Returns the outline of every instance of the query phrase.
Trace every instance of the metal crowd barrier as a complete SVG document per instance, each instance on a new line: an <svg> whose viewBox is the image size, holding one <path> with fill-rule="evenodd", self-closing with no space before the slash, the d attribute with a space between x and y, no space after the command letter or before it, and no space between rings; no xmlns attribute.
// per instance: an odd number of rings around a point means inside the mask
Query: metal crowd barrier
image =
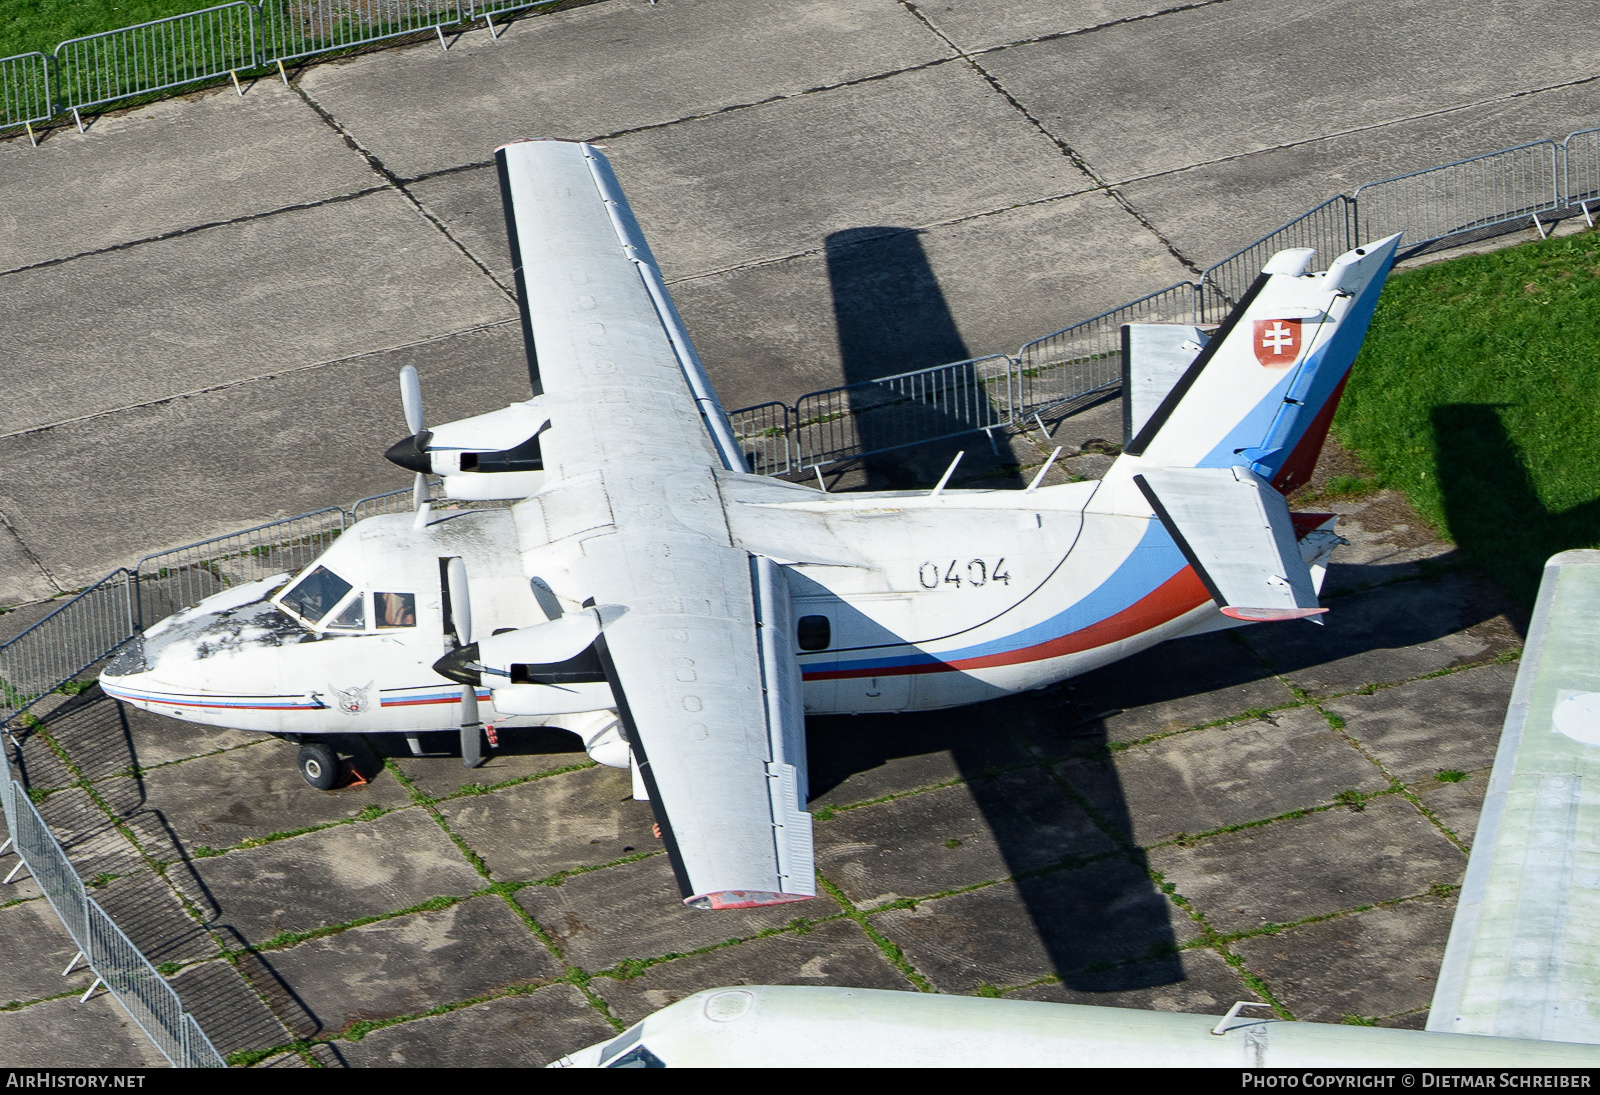
<svg viewBox="0 0 1600 1095"><path fill-rule="evenodd" d="M1318 206L1207 269L1202 275L1200 284L1216 291L1227 307L1241 298L1272 254L1287 248L1310 247L1326 262L1358 245L1362 238L1380 238L1388 232L1362 237L1356 226L1356 202L1349 197L1339 195ZM1216 322L1223 318L1215 310L1202 308L1207 321Z"/></svg>
<svg viewBox="0 0 1600 1095"><path fill-rule="evenodd" d="M6 772L0 783L0 800L9 834L0 851L14 851L20 859L4 880L9 884L23 866L33 878L79 950L63 975L70 974L80 961L86 961L96 977L82 998L86 1002L98 987L104 986L174 1068L226 1068L226 1063L190 1013L186 1012L177 993L87 892L85 886L27 794L26 789Z"/></svg>
<svg viewBox="0 0 1600 1095"><path fill-rule="evenodd" d="M81 130L80 111L132 96L156 92L199 81L220 78L258 64L253 28L255 8L242 0L233 3L61 42L53 53L59 108L71 111Z"/></svg>
<svg viewBox="0 0 1600 1095"><path fill-rule="evenodd" d="M50 60L44 53L34 52L0 59L0 129L24 125L33 140L32 124L45 122L56 114L54 90L51 83Z"/></svg>
<svg viewBox="0 0 1600 1095"><path fill-rule="evenodd" d="M14 638L0 646L0 726L5 724L134 636L141 625L135 573L121 567L72 598Z"/></svg>
<svg viewBox="0 0 1600 1095"><path fill-rule="evenodd" d="M230 77L242 95L238 74L283 63L434 30L442 48L449 48L443 29L483 19L494 37L499 35L492 17L561 2L552 0L236 0L230 3L64 41L49 55L37 52L0 59L0 129L23 126L33 138L33 126L70 111L81 130L83 110L195 83Z"/></svg>
<svg viewBox="0 0 1600 1095"><path fill-rule="evenodd" d="M158 620L230 587L262 579L277 574L298 572L328 548L347 526L347 512L335 506L145 556L135 564L140 622Z"/></svg>
<svg viewBox="0 0 1600 1095"><path fill-rule="evenodd" d="M1324 263L1364 241L1403 231L1407 255L1521 227L1536 227L1544 236L1552 219L1580 213L1594 226L1592 204L1600 206L1600 132L1600 128L1571 133L1563 142L1541 141L1363 185L1352 195L1337 195L1203 271L1197 283L1180 283L1022 345L1015 355L983 359L982 401L976 384L951 383L974 363L961 362L808 394L792 407L776 402L731 411L730 417L753 472L789 474L957 433L1018 428L1055 409L1115 387L1120 381L1120 327L1127 322L1219 323L1274 252L1291 247L1313 247Z"/></svg>
<svg viewBox="0 0 1600 1095"><path fill-rule="evenodd" d="M1529 222L1541 212L1553 212L1569 204L1561 197L1563 146L1547 139L1363 185L1352 196L1362 239L1375 239L1403 231L1409 248L1460 234L1513 222Z"/></svg>
<svg viewBox="0 0 1600 1095"><path fill-rule="evenodd" d="M1055 406L1120 383L1120 327L1127 323L1194 323L1200 321L1195 284L1179 283L1023 345L1015 355L1017 377L1014 387L1017 399L1011 408L1011 421L1018 422Z"/></svg>
<svg viewBox="0 0 1600 1095"><path fill-rule="evenodd" d="M729 414L730 425L736 439L746 454L748 470L756 474L781 475L797 468L800 464L791 439L791 409L779 400L740 409Z"/></svg>
<svg viewBox="0 0 1600 1095"><path fill-rule="evenodd" d="M902 448L922 442L1002 426L1008 420L1011 359L1003 355L991 355L803 395L795 405L791 430L802 467L811 467L839 459Z"/></svg>
<svg viewBox="0 0 1600 1095"><path fill-rule="evenodd" d="M255 45L259 64L269 65L433 29L439 36L441 46L445 46L442 28L473 19L471 0L294 0L264 0L257 10Z"/></svg>
<svg viewBox="0 0 1600 1095"><path fill-rule="evenodd" d="M1587 205L1600 199L1600 128L1576 132L1569 135L1563 143L1563 171L1562 191L1567 206L1579 205L1587 219L1593 220Z"/></svg>

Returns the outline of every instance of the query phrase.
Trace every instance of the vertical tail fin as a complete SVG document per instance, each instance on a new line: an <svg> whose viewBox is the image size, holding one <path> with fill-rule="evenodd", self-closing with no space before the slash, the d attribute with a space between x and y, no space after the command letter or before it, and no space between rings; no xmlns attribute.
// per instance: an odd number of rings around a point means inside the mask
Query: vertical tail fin
<svg viewBox="0 0 1600 1095"><path fill-rule="evenodd" d="M1321 274L1304 272L1312 253L1307 249L1278 252L1125 449L1144 466L1225 468L1242 464L1280 490L1291 489L1307 476L1316 459L1350 367L1366 333L1382 287L1393 264L1398 234L1346 253Z"/></svg>

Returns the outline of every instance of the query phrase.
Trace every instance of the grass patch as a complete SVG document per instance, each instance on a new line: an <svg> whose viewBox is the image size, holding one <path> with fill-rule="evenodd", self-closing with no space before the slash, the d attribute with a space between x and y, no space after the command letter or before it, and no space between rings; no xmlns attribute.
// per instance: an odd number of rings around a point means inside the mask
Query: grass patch
<svg viewBox="0 0 1600 1095"><path fill-rule="evenodd" d="M211 0L8 0L0 9L0 57L37 50L48 54L63 40L199 10L213 5Z"/></svg>
<svg viewBox="0 0 1600 1095"><path fill-rule="evenodd" d="M1461 782L1469 778L1468 773L1458 770L1441 770L1435 773L1435 780L1444 783L1454 783Z"/></svg>
<svg viewBox="0 0 1600 1095"><path fill-rule="evenodd" d="M1545 559L1557 551L1600 545L1600 403L1593 398L1600 372L1600 232L1585 233L1458 259L1395 275L1386 287L1334 424L1335 435L1371 467L1380 486L1402 489L1423 518L1525 606L1533 602Z"/></svg>

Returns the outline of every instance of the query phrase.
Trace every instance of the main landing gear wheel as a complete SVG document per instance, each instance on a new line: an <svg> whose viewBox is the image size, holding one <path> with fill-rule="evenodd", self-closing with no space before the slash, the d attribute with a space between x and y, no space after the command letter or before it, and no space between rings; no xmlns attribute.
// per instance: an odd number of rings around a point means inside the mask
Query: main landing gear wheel
<svg viewBox="0 0 1600 1095"><path fill-rule="evenodd" d="M338 780L340 765L338 758L333 749L325 744L318 742L303 744L298 752L297 765L302 778L313 788L324 790L333 789Z"/></svg>

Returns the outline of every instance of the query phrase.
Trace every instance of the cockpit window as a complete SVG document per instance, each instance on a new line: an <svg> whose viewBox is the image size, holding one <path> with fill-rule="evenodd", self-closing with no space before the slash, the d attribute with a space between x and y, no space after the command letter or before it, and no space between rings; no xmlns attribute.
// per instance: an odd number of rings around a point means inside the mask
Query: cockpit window
<svg viewBox="0 0 1600 1095"><path fill-rule="evenodd" d="M604 1067L609 1068L665 1068L667 1064L642 1044L639 1044Z"/></svg>
<svg viewBox="0 0 1600 1095"><path fill-rule="evenodd" d="M305 619L314 623L330 612L354 587L324 566L319 565L292 587L280 600L283 605Z"/></svg>
<svg viewBox="0 0 1600 1095"><path fill-rule="evenodd" d="M374 604L377 628L395 628L412 627L416 625L415 595L410 593L398 593L376 592L374 596Z"/></svg>
<svg viewBox="0 0 1600 1095"><path fill-rule="evenodd" d="M358 594L352 599L344 610L338 613L337 617L327 624L328 629L349 630L364 630L366 626L365 600L364 596Z"/></svg>

